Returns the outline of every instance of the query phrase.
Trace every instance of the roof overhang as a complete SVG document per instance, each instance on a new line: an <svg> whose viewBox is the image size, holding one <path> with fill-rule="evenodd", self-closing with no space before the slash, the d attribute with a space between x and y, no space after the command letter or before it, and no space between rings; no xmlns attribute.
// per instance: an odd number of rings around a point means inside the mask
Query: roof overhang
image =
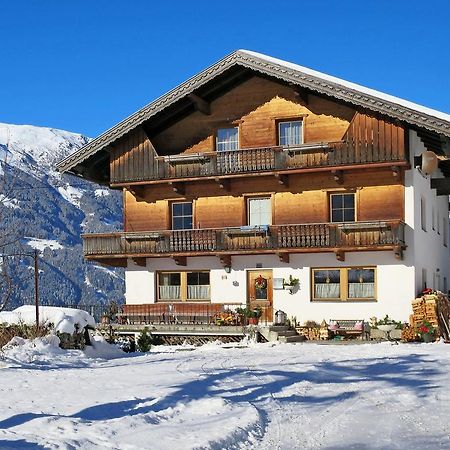
<svg viewBox="0 0 450 450"><path fill-rule="evenodd" d="M189 95L203 91L202 95L208 95L206 89L222 77L223 88L246 79L249 75L256 74L276 79L347 103L406 123L415 128L423 129L450 138L450 115L445 114L365 87L300 66L260 54L243 50L239 50L232 53L144 107L91 141L83 147L57 164L57 169L62 172L70 172L93 180L92 172L84 163L88 159L93 163L93 156L97 161L93 165L98 167L98 161L105 161L108 146L137 127L143 125L158 114L169 108L176 108L178 103L188 114L189 110L186 101ZM217 96L221 89L211 90L211 96ZM98 181L98 177L93 177Z"/></svg>

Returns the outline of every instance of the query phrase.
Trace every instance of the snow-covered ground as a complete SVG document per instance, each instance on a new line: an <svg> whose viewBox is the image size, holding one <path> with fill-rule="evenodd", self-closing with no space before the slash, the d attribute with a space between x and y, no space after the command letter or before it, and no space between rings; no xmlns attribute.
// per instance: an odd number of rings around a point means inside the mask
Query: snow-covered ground
<svg viewBox="0 0 450 450"><path fill-rule="evenodd" d="M258 344L243 348L209 345L197 349L166 347L155 347L150 354L103 360L95 357L95 353L89 358L79 351L63 351L53 346L51 339L47 346L41 343L32 351L33 345L7 350L0 373L0 448L51 448L172 449L210 448L215 449L425 449L450 448L450 346L442 343L393 345L389 343L356 345L280 344Z"/></svg>
<svg viewBox="0 0 450 450"><path fill-rule="evenodd" d="M29 237L25 237L24 239L27 245L28 245L34 249L43 252L46 248L50 248L51 250L55 250L62 249L63 247L59 242L55 240L45 239L33 238Z"/></svg>

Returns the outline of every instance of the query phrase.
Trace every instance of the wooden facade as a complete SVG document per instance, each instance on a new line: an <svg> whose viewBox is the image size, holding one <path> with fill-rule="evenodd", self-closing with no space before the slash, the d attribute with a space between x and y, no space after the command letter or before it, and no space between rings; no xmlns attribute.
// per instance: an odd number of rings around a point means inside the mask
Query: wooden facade
<svg viewBox="0 0 450 450"><path fill-rule="evenodd" d="M310 95L306 97L300 96L294 89L255 77L212 103L210 115L196 112L154 136L150 136L140 127L119 140L110 150L110 164L111 182L113 186L169 180L230 176L252 173L295 171L305 169L327 168L362 164L393 163L405 161L405 132L403 126L381 118L376 118L330 101ZM277 125L279 120L301 120L303 127L303 144L295 148L284 149L278 145ZM239 131L239 151L215 152L215 132L222 127L237 127Z"/></svg>
<svg viewBox="0 0 450 450"><path fill-rule="evenodd" d="M335 181L331 172L322 172L290 175L287 185L280 184L275 176L260 176L249 179L244 177L231 180L226 191L215 180L186 183L184 195L177 195L168 184L148 186L140 198L128 190L124 190L124 230L129 232L171 229L170 204L175 201L189 200L194 204L194 228L236 227L246 225L246 199L255 196L270 196L272 200L272 225L329 222L329 195L333 192L355 192L357 206L357 220L363 221L378 220L403 220L404 187L401 180L389 169L368 171L352 171L344 175L342 185Z"/></svg>
<svg viewBox="0 0 450 450"><path fill-rule="evenodd" d="M215 255L236 255L256 252L278 254L282 258L293 252L334 252L341 259L346 251L377 250L393 250L399 258L405 245L403 233L404 205L404 171L408 166L408 146L404 124L325 98L256 75L206 105L194 96L193 101L198 103L196 111L162 127L156 123L139 126L109 146L111 187L123 189L124 215L124 233L83 235L85 257L109 263L124 264L124 258L173 257L181 264L186 256ZM329 197L335 193L354 193L354 223L332 223ZM263 229L245 229L248 224L248 199L257 197L270 199L271 218L269 226ZM293 146L279 146L278 123L284 120L301 121L303 143ZM192 203L192 230L172 230L171 204L184 201ZM216 151L216 131L225 127L238 128L239 146L236 150Z"/></svg>

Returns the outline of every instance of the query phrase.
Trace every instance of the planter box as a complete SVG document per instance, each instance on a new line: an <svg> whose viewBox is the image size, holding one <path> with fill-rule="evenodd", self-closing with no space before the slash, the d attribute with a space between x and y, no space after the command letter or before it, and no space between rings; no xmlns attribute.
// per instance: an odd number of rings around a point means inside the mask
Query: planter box
<svg viewBox="0 0 450 450"><path fill-rule="evenodd" d="M370 331L370 339L373 340L387 340L387 333L381 330L372 328ZM391 330L390 335L391 339L398 340L402 339L401 338L401 330L396 329L392 331Z"/></svg>

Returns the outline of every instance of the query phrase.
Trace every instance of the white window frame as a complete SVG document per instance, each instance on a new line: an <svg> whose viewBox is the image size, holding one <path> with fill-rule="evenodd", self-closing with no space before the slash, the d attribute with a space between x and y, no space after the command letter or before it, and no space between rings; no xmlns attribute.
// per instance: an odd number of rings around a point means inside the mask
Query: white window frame
<svg viewBox="0 0 450 450"><path fill-rule="evenodd" d="M231 151L238 150L240 147L240 136L239 127L225 127L217 129L216 134L216 145L215 147L217 152L224 151ZM219 149L219 145L223 143L227 143L229 141L219 141L219 131L221 130L236 130L237 132L236 148L228 150L222 149L224 150Z"/></svg>
<svg viewBox="0 0 450 450"><path fill-rule="evenodd" d="M304 142L304 131L303 120L298 119L292 120L282 120L278 121L277 125L278 131L278 144L279 146L288 147L291 145L287 144L281 144L281 124L296 123L296 122L300 123L300 143L298 144L292 144L292 146L298 145L302 145Z"/></svg>
<svg viewBox="0 0 450 450"><path fill-rule="evenodd" d="M250 205L251 201L260 200L267 200L270 207L270 218L269 223L265 224L254 224L254 226L257 226L272 225L273 214L272 201L272 197L270 196L259 196L257 197L248 197L247 200L247 226L251 226Z"/></svg>
<svg viewBox="0 0 450 450"><path fill-rule="evenodd" d="M194 203L191 201L175 201L171 203L171 229L175 231L174 224L174 205L179 204L191 204L191 210L192 224L191 228L179 228L175 229L178 231L181 230L190 229L194 229ZM181 216L175 216L178 217L190 217L187 215L183 215Z"/></svg>
<svg viewBox="0 0 450 450"><path fill-rule="evenodd" d="M333 192L329 194L329 219L330 223L345 223L345 221L333 221L333 216L332 197L334 196L341 195L353 195L354 201L354 208L353 206L354 213L354 217L352 223L357 221L357 200L356 193L354 192ZM342 208L343 210L347 208Z"/></svg>

